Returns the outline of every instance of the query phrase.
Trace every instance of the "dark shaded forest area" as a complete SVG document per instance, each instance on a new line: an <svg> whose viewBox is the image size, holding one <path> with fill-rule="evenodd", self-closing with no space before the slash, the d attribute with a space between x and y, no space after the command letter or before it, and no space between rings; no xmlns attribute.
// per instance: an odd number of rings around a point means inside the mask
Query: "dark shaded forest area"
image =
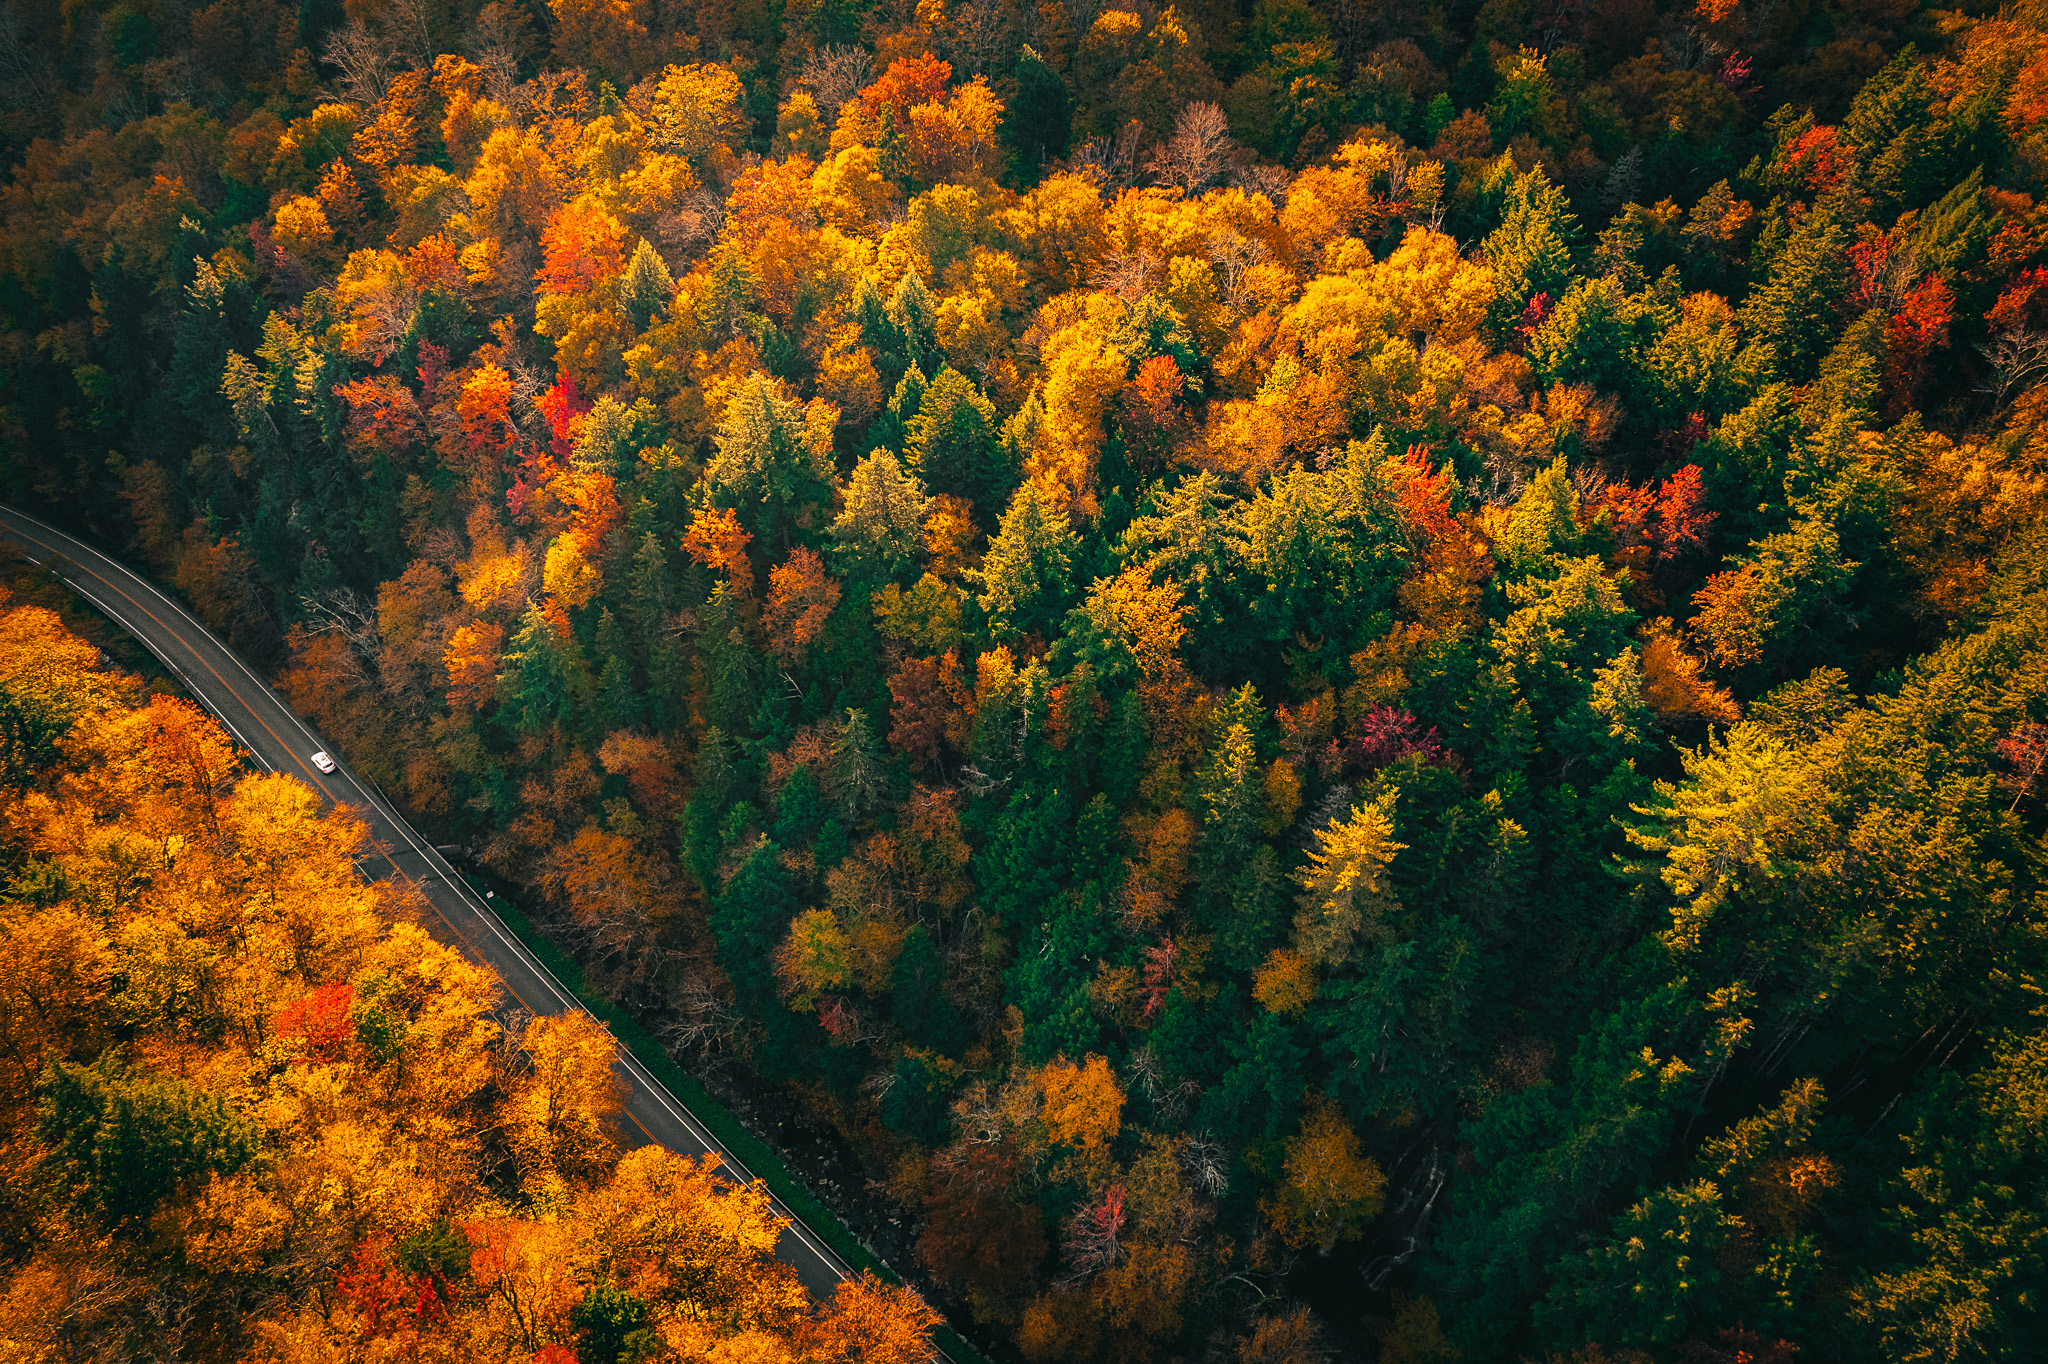
<svg viewBox="0 0 2048 1364"><path fill-rule="evenodd" d="M856 1150L964 1329L1028 1360L1313 1361L1335 1345L1389 1361L1950 1361L2025 1357L2048 1286L2048 1112L2041 781L2048 730L2048 7L1922 9L1909 0L1493 0L1465 3L867 0L307 0L11 0L0 14L0 495L145 561L261 667L364 774L545 905L549 931L689 1066L779 1088ZM617 1337L618 1358L809 1359L830 1347L785 1328L757 1354L678 1328ZM6 1227L14 1321L43 1256L27 1213ZM43 854L7 854L8 904L48 904ZM490 1357L608 1351L563 1328Z"/></svg>

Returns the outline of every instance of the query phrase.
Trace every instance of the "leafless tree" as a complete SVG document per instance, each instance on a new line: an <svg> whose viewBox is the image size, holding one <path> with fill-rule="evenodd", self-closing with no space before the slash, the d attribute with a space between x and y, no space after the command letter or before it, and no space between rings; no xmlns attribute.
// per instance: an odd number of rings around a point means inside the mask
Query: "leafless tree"
<svg viewBox="0 0 2048 1364"><path fill-rule="evenodd" d="M1106 254L1094 272L1093 281L1095 287L1121 300L1127 307L1136 302L1153 284L1160 262L1152 253L1141 247L1131 251L1113 250Z"/></svg>
<svg viewBox="0 0 2048 1364"><path fill-rule="evenodd" d="M1991 394L1998 405L2003 406L2013 392L2048 374L2048 332L2008 327L1978 348L1991 364L1993 373L1980 388Z"/></svg>
<svg viewBox="0 0 2048 1364"><path fill-rule="evenodd" d="M1466 486L1467 495L1474 501L1497 507L1510 506L1518 499L1528 480L1532 462L1525 451L1500 441L1486 452L1484 462L1485 474L1468 480Z"/></svg>
<svg viewBox="0 0 2048 1364"><path fill-rule="evenodd" d="M1572 468L1570 475L1570 480L1582 506L1590 506L1598 503L1610 481L1608 475L1596 464L1584 463Z"/></svg>
<svg viewBox="0 0 2048 1364"><path fill-rule="evenodd" d="M1248 312L1244 278L1249 269L1267 259L1268 251L1262 242L1244 236L1231 228L1222 228L1211 233L1209 257L1215 268L1224 301L1236 312Z"/></svg>
<svg viewBox="0 0 2048 1364"><path fill-rule="evenodd" d="M380 363L401 348L418 312L418 293L407 282L391 287L378 289L361 297L357 314L359 320L358 343Z"/></svg>
<svg viewBox="0 0 2048 1364"><path fill-rule="evenodd" d="M1219 105L1197 100L1186 105L1177 117L1173 134L1153 155L1146 168L1160 183L1180 189L1189 196L1197 195L1227 170L1235 143L1229 134L1227 120Z"/></svg>
<svg viewBox="0 0 2048 1364"><path fill-rule="evenodd" d="M661 1039L672 1055L709 1055L723 1049L741 1030L745 1021L733 1001L718 990L704 971L687 971L674 997L675 1015L660 1031Z"/></svg>
<svg viewBox="0 0 2048 1364"><path fill-rule="evenodd" d="M1264 194L1277 208L1285 206L1291 175L1286 169L1277 165L1262 163L1251 163L1239 167L1232 175L1232 182L1249 194Z"/></svg>
<svg viewBox="0 0 2048 1364"><path fill-rule="evenodd" d="M1676 70L1687 71L1702 68L1727 51L1726 47L1710 37L1695 24L1676 24L1656 39L1663 56Z"/></svg>
<svg viewBox="0 0 2048 1364"><path fill-rule="evenodd" d="M1890 314L1898 309L1921 276L1919 253L1916 247L1908 242L1890 247L1869 279L1869 306Z"/></svg>
<svg viewBox="0 0 2048 1364"><path fill-rule="evenodd" d="M332 633L341 636L363 660L375 660L382 643L377 626L376 603L364 598L351 587L342 586L301 598L301 605L313 630L318 633Z"/></svg>
<svg viewBox="0 0 2048 1364"><path fill-rule="evenodd" d="M158 1360L167 1364L185 1357L183 1349L187 1332L197 1315L197 1306L190 1292L171 1274L162 1274L154 1278L151 1288L142 1303L143 1333Z"/></svg>
<svg viewBox="0 0 2048 1364"><path fill-rule="evenodd" d="M837 1045L857 1046L879 1041L888 1035L887 1025L876 1019L845 996L831 995L821 999L818 1011L819 1022L832 1036Z"/></svg>
<svg viewBox="0 0 2048 1364"><path fill-rule="evenodd" d="M49 1279L31 1306L17 1317L16 1338L33 1343L30 1348L45 1357L84 1361L130 1358L133 1340L124 1340L133 1324L137 1299L147 1290L145 1282L128 1276L105 1255L87 1254L84 1246L71 1245L62 1256L53 1256Z"/></svg>
<svg viewBox="0 0 2048 1364"><path fill-rule="evenodd" d="M532 1069L531 1058L520 1045L520 1040L533 1017L529 1011L509 1001L502 1001L492 1014L499 1027L492 1059L494 1067L502 1074L517 1075L531 1074Z"/></svg>
<svg viewBox="0 0 2048 1364"><path fill-rule="evenodd" d="M432 34L432 0L390 0L383 19L394 53L410 70L432 68L437 47Z"/></svg>
<svg viewBox="0 0 2048 1364"><path fill-rule="evenodd" d="M657 246L668 256L685 258L697 254L693 249L713 241L722 229L726 215L724 202L713 189L701 187L685 193L674 206L657 220L653 231Z"/></svg>
<svg viewBox="0 0 2048 1364"><path fill-rule="evenodd" d="M1082 144L1070 157L1069 166L1076 173L1090 178L1106 193L1113 193L1128 187L1134 182L1138 167L1138 156L1144 136L1144 126L1136 120L1131 120L1114 134L1092 138Z"/></svg>
<svg viewBox="0 0 2048 1364"><path fill-rule="evenodd" d="M1020 31L1017 15L1031 11L1003 0L961 0L947 7L951 52L957 72L962 77L995 74L999 68L1006 69L1026 36Z"/></svg>
<svg viewBox="0 0 2048 1364"><path fill-rule="evenodd" d="M337 29L327 39L321 54L323 61L342 72L335 92L360 108L375 104L385 95L391 56L386 43L361 20L356 19Z"/></svg>
<svg viewBox="0 0 2048 1364"><path fill-rule="evenodd" d="M465 46L471 57L486 73L486 86L491 98L509 107L517 84L520 42L520 18L513 10L492 2L481 9L470 28Z"/></svg>
<svg viewBox="0 0 2048 1364"><path fill-rule="evenodd" d="M507 368L512 382L512 396L515 414L521 428L538 437L546 428L545 418L537 406L538 398L554 383L554 375L543 370L527 356L524 335L515 336L517 347Z"/></svg>
<svg viewBox="0 0 2048 1364"><path fill-rule="evenodd" d="M820 50L804 68L799 81L810 90L823 116L829 121L835 121L842 106L868 84L871 65L871 55L859 46L831 45Z"/></svg>
<svg viewBox="0 0 2048 1364"><path fill-rule="evenodd" d="M1122 1184L1110 1184L1098 1198L1082 1206L1067 1222L1064 1238L1069 1261L1074 1267L1076 1280L1115 1263L1121 1256L1120 1234L1127 1222L1126 1191Z"/></svg>
<svg viewBox="0 0 2048 1364"><path fill-rule="evenodd" d="M1386 197L1389 202L1398 202L1406 196L1410 165L1405 155L1395 157L1387 172L1388 187Z"/></svg>
<svg viewBox="0 0 2048 1364"><path fill-rule="evenodd" d="M13 5L0 6L0 100L10 104L26 104L46 98L56 85L48 55L33 50L24 38Z"/></svg>
<svg viewBox="0 0 2048 1364"><path fill-rule="evenodd" d="M1130 1061L1131 1070L1138 1087L1161 1116L1174 1124L1186 1115L1201 1092L1200 1086L1191 1080L1184 1079L1169 1085L1155 1051L1148 1045L1133 1052Z"/></svg>
<svg viewBox="0 0 2048 1364"><path fill-rule="evenodd" d="M458 564L467 557L469 551L464 534L458 527L444 524L429 529L419 539L416 556L424 561L436 564L452 572Z"/></svg>
<svg viewBox="0 0 2048 1364"><path fill-rule="evenodd" d="M1191 1134L1181 1154L1182 1169L1192 1186L1213 1198L1221 1196L1229 1186L1229 1151L1207 1132Z"/></svg>

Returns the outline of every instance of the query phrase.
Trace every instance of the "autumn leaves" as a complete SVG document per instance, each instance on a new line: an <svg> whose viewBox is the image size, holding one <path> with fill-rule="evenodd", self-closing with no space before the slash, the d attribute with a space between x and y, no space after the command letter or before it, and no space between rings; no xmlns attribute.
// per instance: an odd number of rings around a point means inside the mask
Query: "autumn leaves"
<svg viewBox="0 0 2048 1364"><path fill-rule="evenodd" d="M3 1203L23 1247L0 1296L0 1334L34 1356L61 1348L132 1354L162 1329L161 1310L206 1327L213 1355L291 1361L363 1357L569 1359L623 1331L679 1351L921 1361L934 1315L910 1294L857 1278L821 1311L772 1252L781 1228L763 1191L720 1179L715 1164L645 1147L621 1159L616 1043L589 1014L508 1018L495 979L415 926L403 890L356 875L363 828L287 775L246 775L226 738L188 702L140 693L46 611L0 603L0 832L11 865L36 869L0 895L0 1124L15 1169Z"/></svg>

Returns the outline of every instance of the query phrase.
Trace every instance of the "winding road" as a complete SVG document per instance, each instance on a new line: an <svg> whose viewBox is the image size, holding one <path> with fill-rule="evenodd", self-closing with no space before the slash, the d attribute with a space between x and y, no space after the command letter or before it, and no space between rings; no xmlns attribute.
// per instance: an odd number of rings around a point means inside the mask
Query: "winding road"
<svg viewBox="0 0 2048 1364"><path fill-rule="evenodd" d="M347 805L368 822L379 851L363 865L384 862L389 873L416 883L441 918L434 934L496 972L510 996L532 1015L554 1015L580 1008L573 996L517 938L443 856L401 817L373 784L353 774L339 753L319 737L258 674L195 619L188 610L145 578L92 547L13 508L0 505L0 530L36 563L54 569L68 586L148 647L265 769L297 775L332 805ZM729 1175L747 1181L752 1174L623 1046L614 1064L625 1082L627 1134L687 1155L717 1154ZM774 1211L790 1220L776 1247L776 1257L793 1266L809 1292L823 1299L855 1271L777 1199ZM338 764L332 775L316 771L309 756L324 749Z"/></svg>

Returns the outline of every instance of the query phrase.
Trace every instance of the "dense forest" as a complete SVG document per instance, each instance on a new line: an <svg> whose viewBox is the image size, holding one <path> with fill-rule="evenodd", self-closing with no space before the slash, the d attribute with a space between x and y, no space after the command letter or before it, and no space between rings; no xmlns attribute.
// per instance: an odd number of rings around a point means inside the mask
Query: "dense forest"
<svg viewBox="0 0 2048 1364"><path fill-rule="evenodd" d="M0 494L148 563L419 820L527 892L593 981L698 1072L777 1091L855 1151L949 1315L997 1355L1027 1360L1756 1361L2020 1359L2048 1333L2048 881L2048 203L2048 6L1872 0L1193 0L490 0L6 0L0 33ZM487 987L344 874L350 827L277 778L205 792L186 755L229 762L195 715L73 662L56 712L9 710L4 873L7 1319L141 1325L153 1310L310 1359L403 1287L475 1357L526 1359L485 1243L554 1266L553 1303L633 1301L660 1326L576 1358L815 1359L843 1349L766 1288L679 1288L668 1242L607 1240L654 1194L751 1248L761 1209L645 1152L570 1173L520 1125L550 1037L481 1023ZM199 1135L133 1188L80 1135L117 1103ZM312 869L267 885L281 847Z"/></svg>
<svg viewBox="0 0 2048 1364"><path fill-rule="evenodd" d="M859 1277L818 1313L791 1269L768 1258L780 1228L763 1190L719 1179L715 1162L617 1146L613 1039L586 1013L528 1020L505 1009L494 978L426 935L404 889L357 877L364 828L289 775L250 775L224 733L187 700L146 692L48 611L0 595L0 926L8 956L0 980L0 1246L8 1261L0 1301L0 1353L12 1361L162 1360L367 1361L537 1360L539 1364L670 1354L689 1359L923 1362L933 1314L909 1293Z"/></svg>

